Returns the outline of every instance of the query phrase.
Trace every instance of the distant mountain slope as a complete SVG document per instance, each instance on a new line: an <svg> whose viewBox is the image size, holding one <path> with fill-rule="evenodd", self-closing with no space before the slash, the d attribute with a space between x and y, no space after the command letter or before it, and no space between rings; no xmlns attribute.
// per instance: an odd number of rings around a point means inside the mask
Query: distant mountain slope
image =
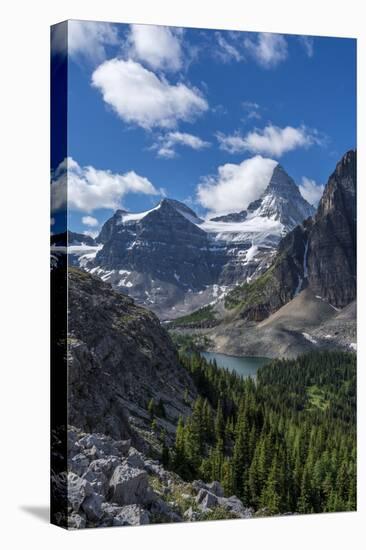
<svg viewBox="0 0 366 550"><path fill-rule="evenodd" d="M78 233L68 230L68 231L61 233L56 234L51 236L51 245L58 246L77 245L84 244L90 246L95 246L96 244L95 240L90 236L82 233Z"/></svg>
<svg viewBox="0 0 366 550"><path fill-rule="evenodd" d="M249 206L248 210L204 220L198 217L195 212L186 205L176 200L164 199L152 209L136 214L119 209L103 226L92 248L68 250L72 255L71 263L79 266L111 283L115 289L129 294L138 302L147 306L159 314L161 318L172 318L190 312L223 296L240 281L255 279L270 265L280 240L287 232L313 213L313 208L302 197L295 183L286 173L279 164L275 169L266 190L257 201Z"/></svg>
<svg viewBox="0 0 366 550"><path fill-rule="evenodd" d="M191 336L198 341L206 340L208 350L235 356L263 356L276 358L281 357L292 358L312 350L329 349L356 350L356 305L354 301L341 310L336 309L328 303L315 295L310 289L306 288L300 292L297 296L261 322L256 322L241 318L232 311L226 312L225 316L214 323L209 319L188 323L184 320L181 325L178 320L170 325L172 331ZM211 317L215 313L211 310ZM191 317L195 319L194 312Z"/></svg>

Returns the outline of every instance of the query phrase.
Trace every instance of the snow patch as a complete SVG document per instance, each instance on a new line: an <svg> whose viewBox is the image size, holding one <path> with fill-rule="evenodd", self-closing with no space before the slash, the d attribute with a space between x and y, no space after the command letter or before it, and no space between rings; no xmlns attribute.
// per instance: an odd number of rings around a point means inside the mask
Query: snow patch
<svg viewBox="0 0 366 550"><path fill-rule="evenodd" d="M281 222L267 218L257 216L248 218L242 222L225 222L206 220L198 226L208 233L221 234L228 236L231 233L250 233L252 232L257 233L270 231L280 236L283 226Z"/></svg>
<svg viewBox="0 0 366 550"><path fill-rule="evenodd" d="M125 213L121 214L121 219L120 223L124 224L126 222L132 222L139 221L152 212L159 209L161 205L160 202L157 206L147 211L142 212L138 213Z"/></svg>
<svg viewBox="0 0 366 550"><path fill-rule="evenodd" d="M258 251L258 246L253 244L253 241L251 247L247 250L246 257L246 263L249 263L256 255Z"/></svg>
<svg viewBox="0 0 366 550"><path fill-rule="evenodd" d="M352 350L357 351L357 343L350 343L349 346Z"/></svg>
<svg viewBox="0 0 366 550"><path fill-rule="evenodd" d="M302 332L303 337L307 340L309 341L313 344L317 344L318 343L317 340L307 333L306 332Z"/></svg>
<svg viewBox="0 0 366 550"><path fill-rule="evenodd" d="M213 290L212 294L214 298L217 298L218 296L219 286L216 284L213 285Z"/></svg>

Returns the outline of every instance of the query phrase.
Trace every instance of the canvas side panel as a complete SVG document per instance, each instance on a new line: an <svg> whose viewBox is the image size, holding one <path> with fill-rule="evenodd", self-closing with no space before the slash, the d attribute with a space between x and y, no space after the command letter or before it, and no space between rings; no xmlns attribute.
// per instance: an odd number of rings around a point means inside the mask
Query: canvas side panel
<svg viewBox="0 0 366 550"><path fill-rule="evenodd" d="M67 39L67 21L51 27L51 187L51 506L51 523L67 528L67 173L66 169L67 149L67 86L68 82Z"/></svg>

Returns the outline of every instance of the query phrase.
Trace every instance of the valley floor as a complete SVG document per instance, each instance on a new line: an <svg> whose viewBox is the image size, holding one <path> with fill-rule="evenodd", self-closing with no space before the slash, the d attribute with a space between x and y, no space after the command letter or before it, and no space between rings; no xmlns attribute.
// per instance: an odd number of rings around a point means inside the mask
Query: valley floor
<svg viewBox="0 0 366 550"><path fill-rule="evenodd" d="M220 320L215 326L204 328L174 325L172 332L178 334L192 337L196 342L204 341L206 350L238 356L264 356L273 358L282 357L291 358L310 351L339 349L356 351L356 302L353 302L341 310L336 309L331 305L312 293L309 289L305 289L286 305L260 323L252 322L228 315Z"/></svg>

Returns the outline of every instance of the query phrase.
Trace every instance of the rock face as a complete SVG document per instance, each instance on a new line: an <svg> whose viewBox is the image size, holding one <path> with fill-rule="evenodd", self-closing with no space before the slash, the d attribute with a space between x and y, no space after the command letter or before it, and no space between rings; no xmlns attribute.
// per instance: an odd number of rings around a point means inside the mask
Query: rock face
<svg viewBox="0 0 366 550"><path fill-rule="evenodd" d="M336 307L343 307L355 299L356 293L356 157L356 151L349 151L337 165L335 170L330 177L316 214L308 238L308 248L306 262L309 285L316 294L320 295Z"/></svg>
<svg viewBox="0 0 366 550"><path fill-rule="evenodd" d="M222 297L239 282L256 278L270 265L280 240L285 234L313 213L314 209L302 197L296 185L281 166L277 164L266 190L258 200L250 204L247 210L203 220L184 204L173 199L164 199L157 206L146 212L134 213L118 210L104 225L94 244L94 250L70 247L72 265L77 265L111 283L116 290L127 293L139 303L152 309L163 319L170 319L189 312Z"/></svg>
<svg viewBox="0 0 366 550"><path fill-rule="evenodd" d="M155 421L166 431L168 439L174 437L176 423L180 415L185 416L191 413L189 403L196 395L196 390L187 372L179 363L177 354L169 336L153 313L135 305L132 299L112 290L110 286L99 279L77 269L70 268L68 275L68 282L69 378L69 423L89 432L101 432L119 439L132 438L136 445L142 444L139 434L150 429L152 419L147 407L151 401L160 408ZM100 450L90 435L86 445L89 458L99 458ZM75 459L78 467L83 468L82 458Z"/></svg>
<svg viewBox="0 0 366 550"><path fill-rule="evenodd" d="M232 213L225 215L211 218L211 221L216 222L240 222L244 221L247 217L248 212L245 210L242 211L237 213Z"/></svg>
<svg viewBox="0 0 366 550"><path fill-rule="evenodd" d="M165 199L155 208L142 214L130 214L120 210L104 225L97 241L103 244L103 248L97 253L94 264L103 271L113 271L111 282L121 289L125 288L133 296L139 297L141 293L150 296L151 300L157 301L165 294L164 300L173 304L184 294L184 288L199 291L206 285L212 284L217 278L217 273L213 270L207 234L199 226L200 220L188 207L176 201Z"/></svg>
<svg viewBox="0 0 366 550"><path fill-rule="evenodd" d="M114 471L110 481L110 496L113 501L121 505L130 504L144 503L150 500L148 493L148 480L147 473L143 470L128 465L128 463L124 463L116 468Z"/></svg>
<svg viewBox="0 0 366 550"><path fill-rule="evenodd" d="M156 523L204 520L210 512L218 508L229 518L248 518L253 516L252 510L246 509L236 496L225 497L221 485L216 481L206 484L199 480L191 483L185 482L176 474L168 471L156 460L149 459L132 447L129 441L118 441L99 433L86 434L73 426L68 427L68 471L52 477L52 483L62 488L67 492L67 522L69 529L79 529L87 527L124 526L142 525ZM88 453L91 443L98 452L99 458L93 460ZM129 457L139 455L139 469L129 463ZM93 483L96 472L99 477L103 476L103 485ZM78 474L74 472L76 462L78 466ZM82 455L84 460L74 460Z"/></svg>
<svg viewBox="0 0 366 550"><path fill-rule="evenodd" d="M255 281L238 287L226 297L226 304L228 308L238 307L238 315L246 320L261 321L295 297L302 289L309 288L314 294L337 308L343 308L356 298L356 151L348 151L337 165L326 186L315 216L304 221L284 237L279 244L277 254L268 270Z"/></svg>

